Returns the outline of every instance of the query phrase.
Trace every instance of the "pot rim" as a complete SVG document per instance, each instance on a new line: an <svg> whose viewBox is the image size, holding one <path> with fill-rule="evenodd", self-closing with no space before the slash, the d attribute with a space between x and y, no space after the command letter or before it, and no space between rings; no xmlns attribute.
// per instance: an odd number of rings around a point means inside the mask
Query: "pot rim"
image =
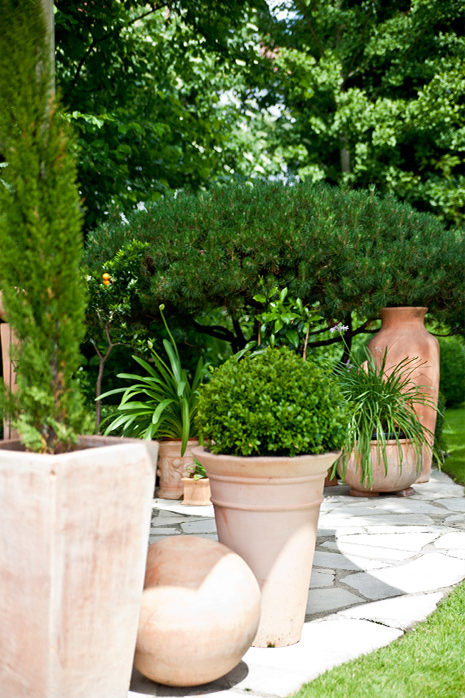
<svg viewBox="0 0 465 698"><path fill-rule="evenodd" d="M314 460L320 459L327 460L330 455L336 460L341 454L341 450L325 452L320 454L306 454L294 456L238 456L227 454L216 454L201 446L199 446L192 450L194 456L203 455L207 458L216 459L220 459L228 463L239 462L243 464L258 465L264 465L268 464L272 461L284 465L290 462L297 463L299 462L304 463L310 458Z"/></svg>

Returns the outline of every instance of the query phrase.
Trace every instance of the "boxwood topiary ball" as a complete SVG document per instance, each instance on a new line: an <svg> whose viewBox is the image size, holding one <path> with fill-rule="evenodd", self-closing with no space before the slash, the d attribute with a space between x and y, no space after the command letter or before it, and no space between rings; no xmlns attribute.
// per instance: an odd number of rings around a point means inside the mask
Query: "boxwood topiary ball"
<svg viewBox="0 0 465 698"><path fill-rule="evenodd" d="M257 580L242 558L218 542L198 537L181 535L170 537L149 546L145 584L140 612L138 636L134 664L139 671L153 681L172 686L196 686L219 678L235 667L251 644L256 634L259 622L261 597Z"/></svg>
<svg viewBox="0 0 465 698"><path fill-rule="evenodd" d="M210 382L200 388L197 423L205 444L212 453L242 456L291 456L321 453L338 450L344 442L348 421L348 407L339 387L329 371L310 360L305 361L289 349L267 348L263 353L248 355L240 360L233 356L215 371Z"/></svg>

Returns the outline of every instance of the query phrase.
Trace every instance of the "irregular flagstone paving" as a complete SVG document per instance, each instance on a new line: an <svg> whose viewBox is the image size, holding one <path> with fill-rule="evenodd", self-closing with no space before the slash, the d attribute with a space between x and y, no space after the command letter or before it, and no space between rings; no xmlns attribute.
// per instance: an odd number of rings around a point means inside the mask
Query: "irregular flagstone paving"
<svg viewBox="0 0 465 698"><path fill-rule="evenodd" d="M320 514L318 535L308 599L306 620L300 643L286 648L250 648L236 668L217 681L193 688L175 688L153 683L135 671L128 698L200 696L234 698L249 696L275 698L287 696L326 670L391 643L418 622L425 620L451 588L465 579L465 507L464 488L456 484L444 473L433 471L430 482L414 486L415 494L407 499L388 495L377 498L351 498L345 486L326 488ZM175 501L154 500L150 543L172 535L189 534L217 540L213 507L189 507Z"/></svg>

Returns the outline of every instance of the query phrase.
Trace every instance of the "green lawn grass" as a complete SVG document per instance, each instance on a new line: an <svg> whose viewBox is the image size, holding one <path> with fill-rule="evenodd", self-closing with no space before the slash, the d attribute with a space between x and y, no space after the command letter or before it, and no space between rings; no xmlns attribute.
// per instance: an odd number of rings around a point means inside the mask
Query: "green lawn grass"
<svg viewBox="0 0 465 698"><path fill-rule="evenodd" d="M465 583L461 583L427 620L388 646L335 668L302 687L293 698L465 698ZM457 480L465 484L465 406L446 411L444 434L449 453L444 470Z"/></svg>
<svg viewBox="0 0 465 698"><path fill-rule="evenodd" d="M442 469L449 474L455 481L465 485L465 405L457 408L447 409L445 417L443 436L448 454Z"/></svg>

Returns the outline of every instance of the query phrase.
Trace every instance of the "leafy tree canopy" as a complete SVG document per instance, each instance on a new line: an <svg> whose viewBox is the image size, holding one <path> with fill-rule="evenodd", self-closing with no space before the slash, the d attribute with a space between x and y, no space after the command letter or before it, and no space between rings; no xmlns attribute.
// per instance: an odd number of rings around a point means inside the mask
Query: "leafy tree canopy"
<svg viewBox="0 0 465 698"><path fill-rule="evenodd" d="M183 0L168 3L137 0L59 0L55 14L57 77L67 107L79 135L79 178L89 226L93 226L114 202L127 210L140 201L155 200L169 190L200 187L216 177L234 171L235 149L228 141L237 110L236 104L220 97L234 88L237 78L234 68L258 62L257 43L249 40L252 29L247 26L248 3L243 0L214 2ZM255 0L255 4L264 4L264 0Z"/></svg>
<svg viewBox="0 0 465 698"><path fill-rule="evenodd" d="M343 181L355 187L365 187L374 184L383 192L389 192L423 210L431 211L448 223L457 224L464 220L465 188L465 35L463 31L463 1L458 0L286 0L274 5L274 22L264 13L260 26L268 47L264 55L269 64L268 76L264 79L260 105L281 104L284 108L270 135L270 148L280 148L286 155L289 170L300 176L335 183Z"/></svg>

